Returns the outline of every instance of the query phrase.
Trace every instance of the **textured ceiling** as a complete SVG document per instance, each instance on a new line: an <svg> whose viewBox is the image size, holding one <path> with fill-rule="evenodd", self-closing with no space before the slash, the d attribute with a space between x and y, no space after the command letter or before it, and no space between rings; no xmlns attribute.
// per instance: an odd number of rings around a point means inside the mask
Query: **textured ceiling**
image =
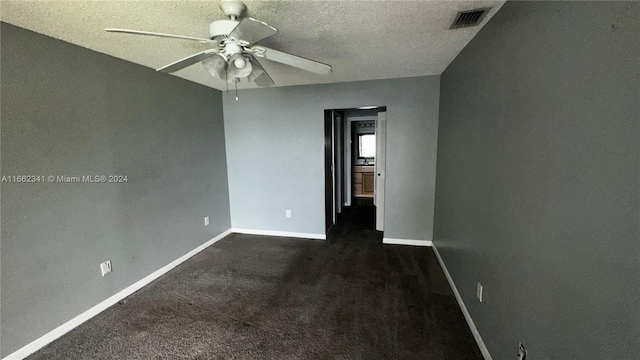
<svg viewBox="0 0 640 360"><path fill-rule="evenodd" d="M481 1L244 1L248 8L247 15L265 22L278 29L279 33L260 42L259 44L333 65L333 72L326 76L310 73L266 60L260 61L278 86L340 82L440 74L479 30L503 4L502 0ZM112 27L204 37L208 37L208 26L211 21L225 18L216 1L59 1L1 0L0 5L0 20L43 34L152 68L157 68L207 48L206 44L180 40L110 33L103 31L107 27ZM482 7L493 7L480 26L464 29L448 30L457 12ZM222 90L225 86L224 82L213 78L199 63L174 74L183 78ZM256 87L243 81L238 88Z"/></svg>

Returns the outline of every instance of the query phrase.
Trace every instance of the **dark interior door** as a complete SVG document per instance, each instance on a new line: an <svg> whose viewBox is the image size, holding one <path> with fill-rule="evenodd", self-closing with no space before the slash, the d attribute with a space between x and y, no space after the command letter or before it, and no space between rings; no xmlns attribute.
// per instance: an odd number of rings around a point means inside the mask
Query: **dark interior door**
<svg viewBox="0 0 640 360"><path fill-rule="evenodd" d="M327 234L333 223L333 201L334 197L332 159L333 140L332 131L332 110L325 110L324 115L324 141L325 163L325 217Z"/></svg>

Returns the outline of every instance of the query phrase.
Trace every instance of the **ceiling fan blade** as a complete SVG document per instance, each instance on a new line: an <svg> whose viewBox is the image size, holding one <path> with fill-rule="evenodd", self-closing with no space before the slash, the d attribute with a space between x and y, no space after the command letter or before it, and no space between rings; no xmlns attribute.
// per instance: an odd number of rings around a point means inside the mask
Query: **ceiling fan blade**
<svg viewBox="0 0 640 360"><path fill-rule="evenodd" d="M301 57L265 47L260 46L251 48L255 56L263 57L269 60L281 63L298 68L323 75L326 75L332 72L332 66L312 60Z"/></svg>
<svg viewBox="0 0 640 360"><path fill-rule="evenodd" d="M152 36L169 38L173 38L187 40L198 41L204 43L209 43L218 44L218 42L210 39L196 37L177 35L161 33L152 32L144 31L123 29L113 28L106 28L105 31L109 32L113 32L131 34Z"/></svg>
<svg viewBox="0 0 640 360"><path fill-rule="evenodd" d="M275 28L261 21L246 17L240 21L240 22L231 32L229 36L239 40L246 41L250 45L268 37L274 35L278 32Z"/></svg>
<svg viewBox="0 0 640 360"><path fill-rule="evenodd" d="M213 49L209 49L192 55L177 61L163 67L157 69L156 71L161 72L169 73L177 71L209 58L217 54L219 50Z"/></svg>
<svg viewBox="0 0 640 360"><path fill-rule="evenodd" d="M253 56L249 56L250 61L253 66L253 72L248 76L248 80L253 82L260 87L267 87L271 86L275 84L271 77L268 74L257 60Z"/></svg>

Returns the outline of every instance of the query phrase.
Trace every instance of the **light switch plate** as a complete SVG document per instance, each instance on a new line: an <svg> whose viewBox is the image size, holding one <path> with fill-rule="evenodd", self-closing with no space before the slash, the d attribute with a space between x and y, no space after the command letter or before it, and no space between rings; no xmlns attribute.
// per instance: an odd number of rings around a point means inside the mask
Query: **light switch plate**
<svg viewBox="0 0 640 360"><path fill-rule="evenodd" d="M112 265L110 260L100 263L101 275L104 276L108 273L112 272Z"/></svg>

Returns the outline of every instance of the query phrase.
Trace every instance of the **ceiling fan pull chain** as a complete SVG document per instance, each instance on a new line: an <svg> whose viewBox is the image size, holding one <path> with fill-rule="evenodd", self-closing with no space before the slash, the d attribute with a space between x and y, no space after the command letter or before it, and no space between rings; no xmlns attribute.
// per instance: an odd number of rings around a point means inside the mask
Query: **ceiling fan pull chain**
<svg viewBox="0 0 640 360"><path fill-rule="evenodd" d="M235 78L234 79L235 89L236 97L235 95L235 100L237 101L239 100L238 95L237 82Z"/></svg>

